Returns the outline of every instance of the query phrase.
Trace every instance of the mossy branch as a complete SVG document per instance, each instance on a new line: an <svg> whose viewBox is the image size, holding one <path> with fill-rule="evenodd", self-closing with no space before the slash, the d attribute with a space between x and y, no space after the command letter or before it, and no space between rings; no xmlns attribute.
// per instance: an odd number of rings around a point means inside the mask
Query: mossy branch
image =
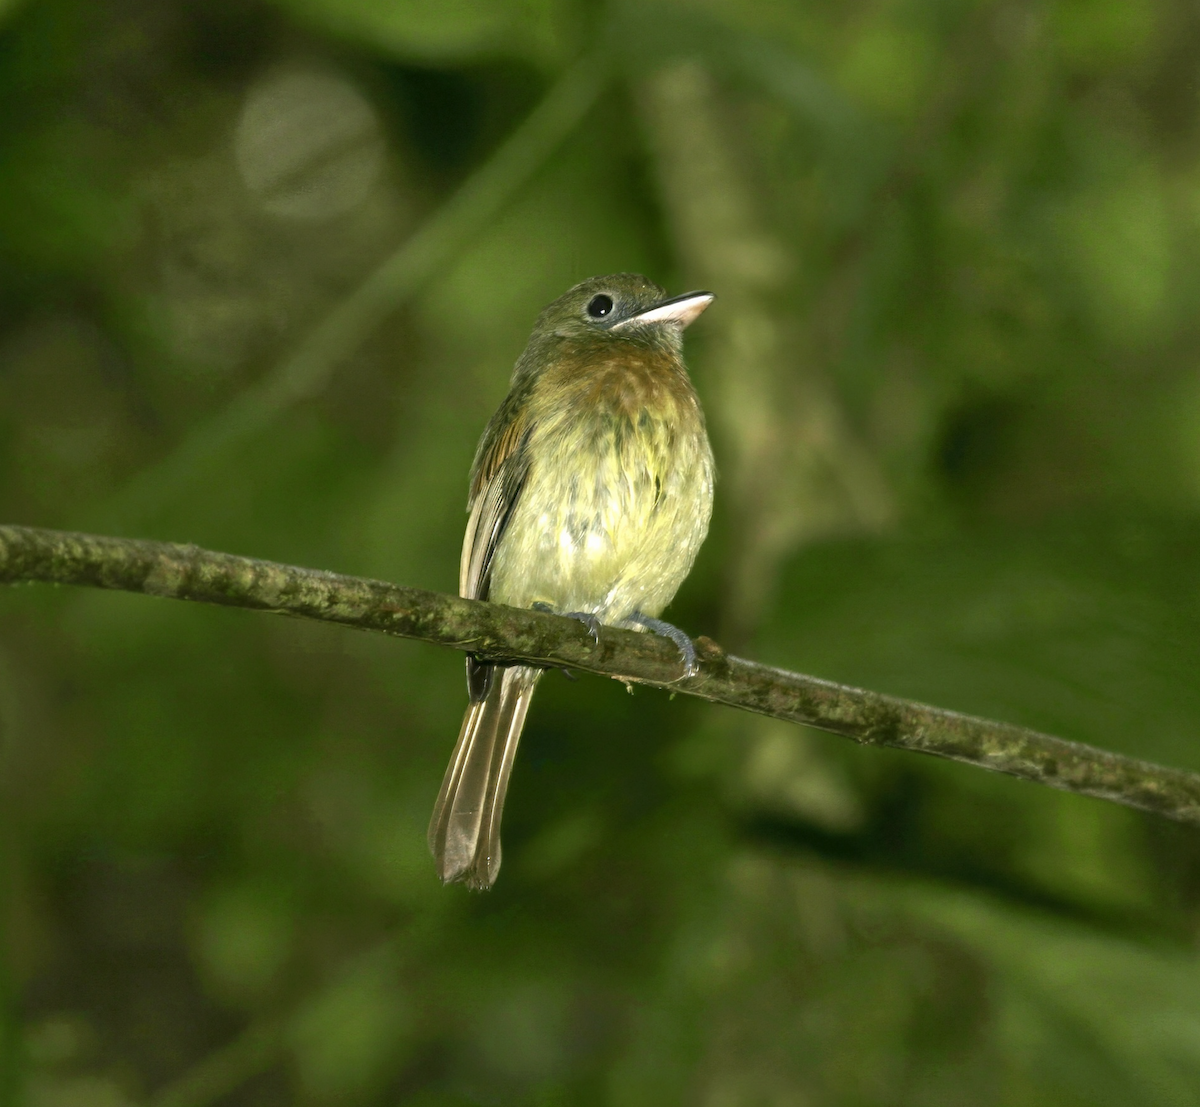
<svg viewBox="0 0 1200 1107"><path fill-rule="evenodd" d="M952 759L1064 790L1108 800L1200 827L1200 775L1148 763L1008 724L965 715L728 656L711 639L698 639L699 674L680 681L680 659L673 643L656 636L604 627L597 644L578 621L372 580L274 563L184 545L0 525L0 583L41 582L99 587L285 614L449 646L493 661L507 660L580 670L616 679L653 686L839 734L865 745L899 748Z"/></svg>

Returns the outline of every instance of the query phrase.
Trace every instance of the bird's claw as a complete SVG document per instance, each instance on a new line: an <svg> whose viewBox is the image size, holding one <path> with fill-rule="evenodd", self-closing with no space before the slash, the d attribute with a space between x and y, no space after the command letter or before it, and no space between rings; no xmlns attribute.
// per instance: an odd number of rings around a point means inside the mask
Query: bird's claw
<svg viewBox="0 0 1200 1107"><path fill-rule="evenodd" d="M654 633L667 638L673 642L680 652L683 661L684 671L678 679L686 679L695 676L699 671L699 664L694 643L684 631L665 621L636 612L626 621L630 624L642 627Z"/></svg>
<svg viewBox="0 0 1200 1107"><path fill-rule="evenodd" d="M574 619L584 624L588 631L594 645L599 645L600 631L601 622L594 614L586 612L569 612L564 614L564 617Z"/></svg>
<svg viewBox="0 0 1200 1107"><path fill-rule="evenodd" d="M595 614L588 612L571 612L559 613L548 603L537 601L531 605L533 609L543 613L558 614L562 617L572 619L583 623L587 629L594 645L599 645L601 622Z"/></svg>

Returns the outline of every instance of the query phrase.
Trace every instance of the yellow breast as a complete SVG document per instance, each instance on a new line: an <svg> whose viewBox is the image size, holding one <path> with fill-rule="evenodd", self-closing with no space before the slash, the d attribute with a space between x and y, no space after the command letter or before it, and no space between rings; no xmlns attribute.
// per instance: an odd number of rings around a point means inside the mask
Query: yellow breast
<svg viewBox="0 0 1200 1107"><path fill-rule="evenodd" d="M594 363L586 373L547 375L546 391L537 403L538 417L529 441L530 470L493 562L491 598L521 607L542 601L561 611L589 611L607 622L619 622L635 611L656 616L667 604L690 569L708 527L712 500L713 464L698 402L685 376L648 358Z"/></svg>

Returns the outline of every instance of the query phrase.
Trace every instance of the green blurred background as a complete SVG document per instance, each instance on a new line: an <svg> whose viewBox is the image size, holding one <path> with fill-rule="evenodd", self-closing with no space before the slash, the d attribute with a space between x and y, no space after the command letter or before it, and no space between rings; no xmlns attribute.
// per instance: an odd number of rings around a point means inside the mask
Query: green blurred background
<svg viewBox="0 0 1200 1107"><path fill-rule="evenodd" d="M170 540L453 591L471 452L540 307L586 275L642 270L675 292L707 286L721 297L687 339L721 469L714 531L669 617L758 659L1200 770L1200 11L1191 0L702 0L665 4L547 0L9 0L0 3L0 519ZM27 1107L331 1104L698 1104L704 1107L1200 1105L1200 835L1126 810L983 773L595 679L543 681L513 775L499 884L487 896L437 884L423 833L466 700L459 654L251 613L40 586L0 594L0 1095Z"/></svg>

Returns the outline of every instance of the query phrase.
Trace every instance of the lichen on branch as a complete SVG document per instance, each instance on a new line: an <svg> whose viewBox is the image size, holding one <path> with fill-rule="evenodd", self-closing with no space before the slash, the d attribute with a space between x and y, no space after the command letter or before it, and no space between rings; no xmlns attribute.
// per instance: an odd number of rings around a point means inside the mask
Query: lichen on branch
<svg viewBox="0 0 1200 1107"><path fill-rule="evenodd" d="M195 546L0 525L0 583L40 582L98 587L289 615L440 644L488 659L567 668L661 688L839 734L866 745L893 747L951 759L1071 792L1097 797L1200 827L1200 775L1149 763L1001 722L969 716L748 661L727 654L707 638L698 639L699 674L683 680L677 647L662 637L605 627L597 643L579 621L372 580L205 550Z"/></svg>

